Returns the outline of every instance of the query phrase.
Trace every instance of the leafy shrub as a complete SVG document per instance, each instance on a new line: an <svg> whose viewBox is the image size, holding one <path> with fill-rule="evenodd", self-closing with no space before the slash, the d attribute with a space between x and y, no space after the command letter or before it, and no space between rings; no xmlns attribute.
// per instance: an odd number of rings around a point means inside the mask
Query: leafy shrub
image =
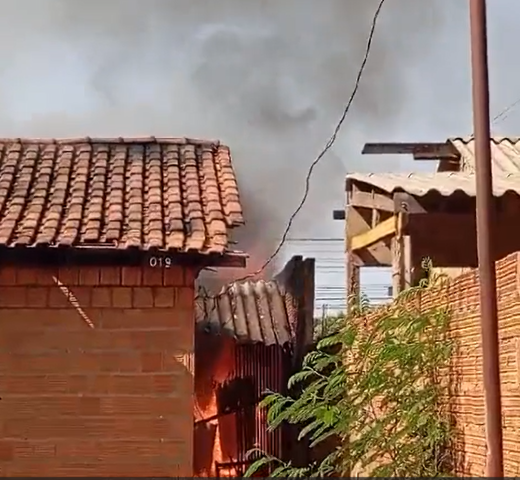
<svg viewBox="0 0 520 480"><path fill-rule="evenodd" d="M424 312L414 306L420 288L410 290L390 306L372 310L364 300L346 316L339 331L319 341L317 347L306 356L302 369L290 378L289 389L299 385L300 394L291 396L269 392L260 405L268 410L269 429L279 428L286 423L300 426L299 440L308 438L312 450L335 438L335 446L319 461L314 461L304 466L298 466L264 454L250 466L245 476L250 476L268 464L272 465L271 476L299 477L327 476L426 477L447 476L450 472L449 443L451 430L449 417L442 407L449 392L442 373L448 366L453 346L445 334L449 317L447 310L435 309Z"/></svg>

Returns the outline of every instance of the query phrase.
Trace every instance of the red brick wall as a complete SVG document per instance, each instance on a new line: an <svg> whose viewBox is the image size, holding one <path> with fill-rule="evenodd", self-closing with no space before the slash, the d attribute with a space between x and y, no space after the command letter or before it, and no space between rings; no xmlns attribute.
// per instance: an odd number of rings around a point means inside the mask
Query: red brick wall
<svg viewBox="0 0 520 480"><path fill-rule="evenodd" d="M194 272L179 267L167 269L116 268L38 269L0 268L0 476L192 476L193 384L192 368L194 324ZM68 291L57 286L57 281L68 287Z"/></svg>
<svg viewBox="0 0 520 480"><path fill-rule="evenodd" d="M456 450L459 463L458 473L462 476L476 477L484 476L486 450L485 443L485 415L482 376L482 353L480 335L480 318L478 273L474 270L464 274L441 288L429 291L421 297L421 307L428 308L435 305L449 304L452 314L450 331L457 344L457 351L453 358L450 378L453 392L452 407L458 430ZM501 367L504 425L505 475L514 477L520 475L520 264L520 253L515 253L497 263L498 302L500 330Z"/></svg>

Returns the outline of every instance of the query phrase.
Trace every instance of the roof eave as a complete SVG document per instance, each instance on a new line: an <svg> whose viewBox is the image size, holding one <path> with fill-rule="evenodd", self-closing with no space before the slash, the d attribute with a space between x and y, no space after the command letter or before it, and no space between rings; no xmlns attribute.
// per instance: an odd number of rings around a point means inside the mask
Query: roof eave
<svg viewBox="0 0 520 480"><path fill-rule="evenodd" d="M225 251L221 253L190 251L144 250L133 248L120 249L115 247L100 246L82 247L71 246L67 247L37 246L33 247L17 246L0 246L0 264L47 266L154 266L166 268L176 265L195 267L222 267L245 268L248 255L239 251Z"/></svg>

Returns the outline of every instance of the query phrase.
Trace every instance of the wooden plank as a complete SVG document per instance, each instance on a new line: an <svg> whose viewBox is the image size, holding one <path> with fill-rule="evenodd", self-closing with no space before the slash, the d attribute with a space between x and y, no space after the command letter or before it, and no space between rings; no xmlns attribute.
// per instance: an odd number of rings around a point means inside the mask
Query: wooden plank
<svg viewBox="0 0 520 480"><path fill-rule="evenodd" d="M459 153L452 144L445 142L414 142L410 143L394 142L388 143L366 143L363 148L362 154L411 154L416 159L436 160L440 158L459 158Z"/></svg>
<svg viewBox="0 0 520 480"><path fill-rule="evenodd" d="M380 223L380 210L379 210L375 208L372 210L371 227L374 228Z"/></svg>
<svg viewBox="0 0 520 480"><path fill-rule="evenodd" d="M396 216L393 216L388 219L380 223L374 228L371 229L364 233L353 236L350 241L350 248L354 251L365 248L389 236L393 235L396 231L396 224L397 220Z"/></svg>
<svg viewBox="0 0 520 480"><path fill-rule="evenodd" d="M423 215L410 215L407 232L413 239L413 256L415 264L420 264L421 260L427 256L431 259L435 267L476 267L478 263L477 254L475 213L470 214L434 213ZM497 239L500 234L497 230Z"/></svg>
<svg viewBox="0 0 520 480"><path fill-rule="evenodd" d="M352 253L357 265L370 266L391 265L391 255L389 247L383 242L378 242L365 249L358 250L354 252L351 249L351 241L353 237L370 231L371 227L370 223L371 219L371 215L364 215L355 207L349 205L347 208L347 221L345 222L346 230L345 234L346 242L346 250Z"/></svg>
<svg viewBox="0 0 520 480"><path fill-rule="evenodd" d="M368 208L373 208L377 209L381 211L394 212L394 202L392 197L386 196L384 194L367 192L359 191L352 191L349 200L349 204L355 207Z"/></svg>

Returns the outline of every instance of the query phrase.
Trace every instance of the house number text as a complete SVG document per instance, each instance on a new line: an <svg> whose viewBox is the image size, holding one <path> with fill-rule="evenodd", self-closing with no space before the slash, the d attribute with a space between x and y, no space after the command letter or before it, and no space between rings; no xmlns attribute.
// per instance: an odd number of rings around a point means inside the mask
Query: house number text
<svg viewBox="0 0 520 480"><path fill-rule="evenodd" d="M169 268L173 265L172 258L167 256L153 256L149 258L149 266L153 268Z"/></svg>

